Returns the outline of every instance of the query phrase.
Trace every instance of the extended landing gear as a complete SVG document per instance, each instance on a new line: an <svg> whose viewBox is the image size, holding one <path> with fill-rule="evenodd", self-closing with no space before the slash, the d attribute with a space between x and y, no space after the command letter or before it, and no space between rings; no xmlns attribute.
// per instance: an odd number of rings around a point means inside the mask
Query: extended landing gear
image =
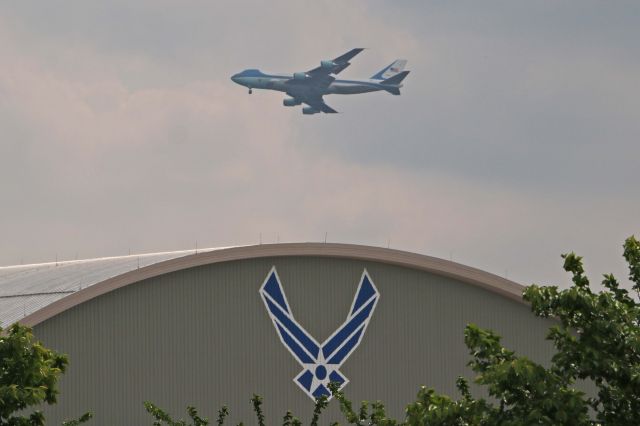
<svg viewBox="0 0 640 426"><path fill-rule="evenodd" d="M248 93L251 94L252 94L252 90L253 89L249 88Z"/></svg>

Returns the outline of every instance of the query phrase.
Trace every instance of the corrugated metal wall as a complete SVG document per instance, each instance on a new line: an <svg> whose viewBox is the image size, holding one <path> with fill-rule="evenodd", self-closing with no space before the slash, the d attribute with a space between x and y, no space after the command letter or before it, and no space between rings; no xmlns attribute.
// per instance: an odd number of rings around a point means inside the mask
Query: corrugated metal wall
<svg viewBox="0 0 640 426"><path fill-rule="evenodd" d="M245 260L204 266L157 277L114 291L71 309L35 327L36 334L45 344L70 355L70 367L62 381L60 403L45 410L51 425L89 410L95 413L92 425L140 425L153 423L143 407L143 401L149 400L167 409L176 417L186 417L185 406L194 404L203 415L213 418L220 405L227 404L231 411L230 423L255 423L249 400L254 392L263 395L268 422L276 425L288 408L303 419L310 419L313 403L292 380L302 370L278 338L258 292L271 267L276 266L293 313L298 321L322 343L345 319L365 267L382 296L360 346L340 369L350 380L344 391L353 401L384 400L393 416L402 417L404 406L414 398L419 386L424 384L455 396L455 380L458 375L471 376L466 365L469 358L463 340L463 328L470 322L499 331L506 345L536 360L544 361L550 358L551 348L543 339L550 322L535 318L526 306L473 286L424 272L377 263L341 259L298 257ZM343 421L336 404L332 403L323 421Z"/></svg>

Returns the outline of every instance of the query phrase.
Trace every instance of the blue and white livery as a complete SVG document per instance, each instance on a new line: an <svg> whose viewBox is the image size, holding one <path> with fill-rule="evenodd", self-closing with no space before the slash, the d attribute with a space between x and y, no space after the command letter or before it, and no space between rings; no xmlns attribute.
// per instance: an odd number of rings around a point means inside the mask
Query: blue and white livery
<svg viewBox="0 0 640 426"><path fill-rule="evenodd" d="M328 388L329 382L336 382L340 384L340 390L348 383L348 379L338 370L357 347L361 341L380 297L379 293L365 269L363 273L348 315L344 323L328 338L321 345L295 320L274 266L269 273L259 291L281 341L303 368L294 381L312 400L324 395L331 398L331 394Z"/></svg>
<svg viewBox="0 0 640 426"><path fill-rule="evenodd" d="M400 95L401 83L410 71L404 71L407 61L402 59L397 60L374 75L370 79L362 80L338 80L335 76L350 65L349 60L365 49L356 48L332 60L324 60L320 62L320 66L305 72L297 72L292 74L270 74L264 73L257 69L248 69L232 76L231 80L240 85L247 87L250 95L253 89L266 89L284 92L290 96L283 100L283 106L293 106L305 104L302 110L303 114L330 113L337 113L337 111L327 105L323 99L323 95L336 94L357 94L384 90L394 95Z"/></svg>

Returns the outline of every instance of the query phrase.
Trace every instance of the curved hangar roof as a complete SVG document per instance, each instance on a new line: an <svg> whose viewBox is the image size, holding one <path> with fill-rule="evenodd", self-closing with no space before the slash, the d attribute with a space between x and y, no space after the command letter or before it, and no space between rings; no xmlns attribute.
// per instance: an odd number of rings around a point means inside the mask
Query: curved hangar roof
<svg viewBox="0 0 640 426"><path fill-rule="evenodd" d="M172 272L203 265L245 259L284 256L315 256L365 260L407 267L449 277L480 287L521 303L523 286L498 276L470 267L442 259L392 249L346 244L318 243L287 243L225 248L215 248L146 254L38 264L0 267L0 326L5 328L16 321L33 326L70 308L98 296L139 281Z"/></svg>
<svg viewBox="0 0 640 426"><path fill-rule="evenodd" d="M180 251L79 260L0 267L0 326L5 327L18 321L34 325L38 322L30 322L27 317L59 300L94 285L129 272L154 265L165 261L217 249L200 249Z"/></svg>

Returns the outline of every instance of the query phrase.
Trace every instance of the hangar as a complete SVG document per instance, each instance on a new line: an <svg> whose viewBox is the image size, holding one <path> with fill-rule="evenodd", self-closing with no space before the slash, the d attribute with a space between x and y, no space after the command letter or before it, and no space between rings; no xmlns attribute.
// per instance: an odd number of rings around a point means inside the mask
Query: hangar
<svg viewBox="0 0 640 426"><path fill-rule="evenodd" d="M61 380L58 404L44 409L48 421L55 424L89 410L94 413L93 425L136 425L153 423L142 404L148 400L168 410L175 417L186 417L185 406L195 405L203 416L214 418L219 407L226 404L231 412L229 423L253 423L254 416L249 401L254 392L264 397L264 409L269 422L279 421L289 408L301 419L311 418L314 397L329 379L340 381L347 396L353 401L384 400L389 414L402 419L404 406L413 400L421 384L456 397L455 380L460 375L473 377L466 364L470 358L463 340L463 329L469 322L499 332L506 346L541 363L552 355L552 347L543 340L551 322L535 317L520 297L524 287L507 279L447 260L392 249L346 244L316 243L286 243L137 255L0 268L0 323L4 328L17 321L34 327L35 336L47 346L69 355L70 367ZM344 421L336 404L331 403L322 421Z"/></svg>

